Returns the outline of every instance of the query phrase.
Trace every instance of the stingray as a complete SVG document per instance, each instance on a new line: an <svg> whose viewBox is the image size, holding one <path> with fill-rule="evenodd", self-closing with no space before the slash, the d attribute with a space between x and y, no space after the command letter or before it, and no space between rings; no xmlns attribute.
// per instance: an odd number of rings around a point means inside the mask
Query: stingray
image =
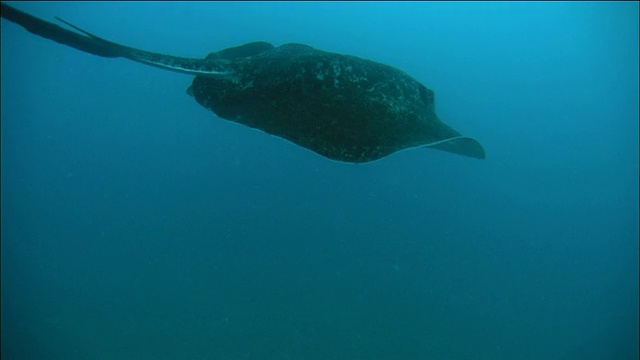
<svg viewBox="0 0 640 360"><path fill-rule="evenodd" d="M1 3L2 17L23 27L31 33L97 56L115 58L121 57L151 66L196 76L187 91L200 104L221 118L260 130L284 139L332 160L354 163L364 163L380 159L401 150L419 147L436 149L480 159L485 159L485 152L479 142L458 132L440 121L435 111L434 92L404 72L393 67L358 57L319 50L303 44L290 43L276 47L266 42L254 42L214 52L202 59L180 57L150 52L126 46L106 40L56 17L60 21L72 29L66 29Z"/></svg>

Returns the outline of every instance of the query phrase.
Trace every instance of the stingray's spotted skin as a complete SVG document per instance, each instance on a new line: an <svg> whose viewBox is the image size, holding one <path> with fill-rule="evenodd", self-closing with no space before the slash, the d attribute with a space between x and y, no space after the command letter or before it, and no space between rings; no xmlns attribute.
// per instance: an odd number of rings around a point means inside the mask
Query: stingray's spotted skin
<svg viewBox="0 0 640 360"><path fill-rule="evenodd" d="M428 147L483 159L485 155L483 148L476 140L463 136L440 121L435 113L433 92L405 73L390 66L357 57L318 50L302 44L287 44L277 47L265 42L251 43L213 53L203 59L185 58L139 50L105 40L59 19L79 32L74 32L29 15L2 3L2 17L19 24L32 33L95 55L106 57L122 57L152 66L196 76L188 92L202 105L222 118L255 128L285 139L333 160L357 163L374 161L406 148Z"/></svg>
<svg viewBox="0 0 640 360"><path fill-rule="evenodd" d="M403 149L422 145L460 135L439 121L434 113L433 92L403 72L392 67L356 57L326 52L302 44L287 44L247 57L233 60L229 67L234 75L234 79L222 80L212 78L196 77L190 91L199 103L223 118L266 131L289 140L331 159L349 162L366 162L378 159Z"/></svg>

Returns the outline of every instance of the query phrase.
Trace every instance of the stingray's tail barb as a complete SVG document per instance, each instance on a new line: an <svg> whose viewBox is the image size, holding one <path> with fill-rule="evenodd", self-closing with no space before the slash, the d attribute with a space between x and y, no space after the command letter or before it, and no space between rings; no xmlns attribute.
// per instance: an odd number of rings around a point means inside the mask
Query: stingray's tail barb
<svg viewBox="0 0 640 360"><path fill-rule="evenodd" d="M122 56L118 47L111 43L93 36L88 36L71 31L16 9L2 2L0 16L23 27L30 32L37 35L91 54L104 57L118 57Z"/></svg>
<svg viewBox="0 0 640 360"><path fill-rule="evenodd" d="M55 18L75 30L80 31L78 33L46 21L16 9L4 3L1 3L1 17L17 24L34 34L94 55L113 58L122 57L138 62L168 70L197 76L214 77L228 76L229 75L223 64L218 61L210 61L202 59L185 58L150 52L126 46L109 41L92 34L60 18Z"/></svg>

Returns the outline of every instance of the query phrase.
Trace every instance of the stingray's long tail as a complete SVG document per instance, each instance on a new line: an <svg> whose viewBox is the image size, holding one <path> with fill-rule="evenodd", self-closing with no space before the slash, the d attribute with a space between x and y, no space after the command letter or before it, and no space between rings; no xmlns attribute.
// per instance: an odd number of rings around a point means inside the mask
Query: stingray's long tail
<svg viewBox="0 0 640 360"><path fill-rule="evenodd" d="M104 57L122 57L120 49L111 43L95 37L91 37L76 33L23 12L12 7L4 3L1 3L1 17L20 25L30 32L37 35L88 53Z"/></svg>
<svg viewBox="0 0 640 360"><path fill-rule="evenodd" d="M69 30L16 9L4 3L1 3L1 17L17 24L34 34L94 55L113 58L120 57L168 70L197 76L222 77L229 75L226 68L220 61L209 61L202 59L185 58L150 52L129 47L106 40L90 33L66 21L56 17L56 19L76 30L80 33Z"/></svg>

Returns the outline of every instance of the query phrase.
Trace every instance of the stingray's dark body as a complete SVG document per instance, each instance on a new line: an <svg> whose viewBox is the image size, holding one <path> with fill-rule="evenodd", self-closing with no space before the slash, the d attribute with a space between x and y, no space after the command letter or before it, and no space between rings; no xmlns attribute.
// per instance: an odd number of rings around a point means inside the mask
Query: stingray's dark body
<svg viewBox="0 0 640 360"><path fill-rule="evenodd" d="M438 120L434 111L433 92L403 72L392 67L356 57L322 51L302 44L288 44L277 47L248 45L236 48L234 54L225 56L225 51L212 54L207 59L228 59L233 79L219 79L208 77L195 77L190 92L201 105L211 110L220 117L277 135L329 158L349 162L365 162L375 160L402 149L460 135Z"/></svg>
<svg viewBox="0 0 640 360"><path fill-rule="evenodd" d="M19 24L32 33L95 55L106 57L122 57L149 65L196 76L188 92L202 105L220 117L281 137L330 159L348 162L366 162L376 160L403 149L422 146L443 150L477 158L485 158L484 150L476 140L463 136L439 120L435 113L433 92L405 73L392 67L361 58L318 50L302 44L287 44L277 47L264 42L251 43L213 53L203 59L193 59L149 52L110 42L59 19L79 32L74 32L30 15L2 3L2 17Z"/></svg>

